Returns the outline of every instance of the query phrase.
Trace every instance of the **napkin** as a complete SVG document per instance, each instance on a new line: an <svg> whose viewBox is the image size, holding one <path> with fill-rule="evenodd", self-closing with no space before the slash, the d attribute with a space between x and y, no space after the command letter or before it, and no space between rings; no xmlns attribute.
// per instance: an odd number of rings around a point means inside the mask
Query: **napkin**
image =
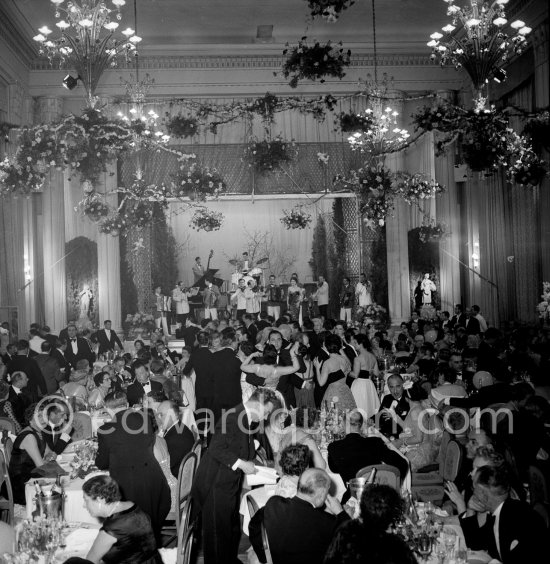
<svg viewBox="0 0 550 564"><path fill-rule="evenodd" d="M246 481L248 486L262 485L271 484L276 484L278 477L276 470L272 468L264 466L255 466L257 472L254 474L246 474Z"/></svg>
<svg viewBox="0 0 550 564"><path fill-rule="evenodd" d="M46 463L41 466L36 468L31 471L31 476L36 477L56 478L59 475L63 476L68 474L56 461L51 461Z"/></svg>

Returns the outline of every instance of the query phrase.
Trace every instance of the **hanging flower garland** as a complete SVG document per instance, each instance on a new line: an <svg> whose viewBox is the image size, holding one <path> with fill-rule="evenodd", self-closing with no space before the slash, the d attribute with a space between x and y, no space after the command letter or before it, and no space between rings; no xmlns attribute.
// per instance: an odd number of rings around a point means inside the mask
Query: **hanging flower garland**
<svg viewBox="0 0 550 564"><path fill-rule="evenodd" d="M252 139L245 147L242 160L255 170L256 174L265 175L275 172L281 168L281 165L288 164L294 161L297 157L298 149L294 140L287 141L280 134L272 139L267 139L260 141L256 139Z"/></svg>
<svg viewBox="0 0 550 564"><path fill-rule="evenodd" d="M422 225L418 231L418 237L421 242L424 243L431 241L437 241L442 239L448 234L446 225L443 223L439 223L431 222L431 223Z"/></svg>
<svg viewBox="0 0 550 564"><path fill-rule="evenodd" d="M101 233L108 234L113 236L117 236L124 232L127 226L124 218L117 212L113 214L106 218L99 223L99 230Z"/></svg>
<svg viewBox="0 0 550 564"><path fill-rule="evenodd" d="M284 78L292 77L288 84L295 89L301 79L308 79L314 81L318 80L323 84L327 75L341 79L345 76L344 68L350 65L351 50L344 50L341 41L334 46L330 40L325 45L315 40L312 46L307 43L307 36L303 36L296 46L290 47L288 42L282 54L288 56L282 68L282 74Z"/></svg>
<svg viewBox="0 0 550 564"><path fill-rule="evenodd" d="M369 131L373 126L375 122L373 114L366 113L363 115L352 112L342 112L336 116L336 120L335 122L338 128L344 133L352 133Z"/></svg>
<svg viewBox="0 0 550 564"><path fill-rule="evenodd" d="M203 230L209 232L219 230L223 223L224 219L224 215L220 212L216 212L209 210L206 208L199 208L194 214L191 219L190 225L194 230L199 231Z"/></svg>
<svg viewBox="0 0 550 564"><path fill-rule="evenodd" d="M39 191L42 187L45 179L45 173L35 172L29 161L26 165L20 162L16 158L11 159L6 157L0 164L0 196L4 197L12 195L16 195L30 196L31 193Z"/></svg>
<svg viewBox="0 0 550 564"><path fill-rule="evenodd" d="M343 11L347 9L355 3L355 0L307 0L312 18L320 16L328 22L331 23L335 23Z"/></svg>
<svg viewBox="0 0 550 564"><path fill-rule="evenodd" d="M286 229L304 229L309 227L312 221L312 216L305 210L303 205L298 204L290 210L283 209L283 217L279 220L285 225Z"/></svg>
<svg viewBox="0 0 550 564"><path fill-rule="evenodd" d="M395 185L395 195L403 199L407 204L412 205L424 199L430 199L435 197L444 191L444 187L433 179L428 180L420 173L411 174L407 173L396 173L395 177L397 181Z"/></svg>
<svg viewBox="0 0 550 564"><path fill-rule="evenodd" d="M167 113L165 115L164 124L168 133L173 137L180 138L185 138L192 137L198 133L199 127L199 122L197 118L192 116L186 116L179 114L175 116L171 116Z"/></svg>
<svg viewBox="0 0 550 564"><path fill-rule="evenodd" d="M227 186L224 180L216 169L202 166L195 162L189 165L186 161L180 163L179 171L172 177L172 195L176 197L188 197L194 200L202 201L209 197L215 198L221 193L227 191Z"/></svg>

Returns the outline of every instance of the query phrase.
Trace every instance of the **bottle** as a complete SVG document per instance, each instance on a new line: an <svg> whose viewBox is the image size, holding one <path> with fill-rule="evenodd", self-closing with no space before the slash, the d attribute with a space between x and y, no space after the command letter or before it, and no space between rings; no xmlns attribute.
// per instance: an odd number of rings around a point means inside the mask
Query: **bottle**
<svg viewBox="0 0 550 564"><path fill-rule="evenodd" d="M35 495L38 497L44 497L44 494L41 487L39 483L35 479L34 483L35 491Z"/></svg>
<svg viewBox="0 0 550 564"><path fill-rule="evenodd" d="M57 493L61 494L63 493L63 489L61 483L61 475L57 474L56 480L54 484L52 486L51 493Z"/></svg>
<svg viewBox="0 0 550 564"><path fill-rule="evenodd" d="M377 470L376 468L372 468L372 469L368 478L367 479L366 484L368 485L373 484L376 476Z"/></svg>
<svg viewBox="0 0 550 564"><path fill-rule="evenodd" d="M409 492L407 496L407 517L411 523L411 524L416 525L418 522L419 518L414 501L410 492Z"/></svg>

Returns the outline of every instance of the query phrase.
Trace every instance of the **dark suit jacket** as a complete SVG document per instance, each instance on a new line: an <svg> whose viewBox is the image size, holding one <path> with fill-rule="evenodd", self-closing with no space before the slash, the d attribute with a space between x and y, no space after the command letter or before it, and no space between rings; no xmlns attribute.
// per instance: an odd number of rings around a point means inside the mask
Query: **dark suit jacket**
<svg viewBox="0 0 550 564"><path fill-rule="evenodd" d="M170 466L172 474L177 478L180 465L184 457L191 451L194 444L194 438L193 434L189 428L185 426L182 422L179 422L171 428L164 436L170 456Z"/></svg>
<svg viewBox="0 0 550 564"><path fill-rule="evenodd" d="M76 369L76 364L79 360L84 359L88 360L91 368L96 358L87 340L81 337L77 337L77 351L76 355L73 351L71 339L67 339L67 347L65 353L65 357L72 367Z"/></svg>
<svg viewBox="0 0 550 564"><path fill-rule="evenodd" d="M395 423L395 432L393 429L394 424L392 419L379 417L378 422L379 429L384 435L398 437L402 430L401 426ZM395 409L396 414L403 420L404 420L410 410L410 406L406 398L405 394L404 392ZM387 394L382 400L380 408L380 412L383 408L389 409L395 399L391 394Z"/></svg>
<svg viewBox="0 0 550 564"><path fill-rule="evenodd" d="M50 354L46 353L42 353L33 358L37 364L44 378L48 394L55 393L59 387L59 382L65 379L65 375L61 371L56 359L52 358Z"/></svg>
<svg viewBox="0 0 550 564"><path fill-rule="evenodd" d="M7 374L12 374L17 371L23 371L27 376L29 381L25 391L25 395L30 395L32 402L36 402L42 396L47 395L47 389L46 384L39 367L33 359L22 355L16 355L7 367Z"/></svg>
<svg viewBox="0 0 550 564"><path fill-rule="evenodd" d="M63 352L58 349L51 349L50 356L55 359L65 377L65 380L68 382L71 371L71 365L65 356Z"/></svg>
<svg viewBox="0 0 550 564"><path fill-rule="evenodd" d="M28 396L23 393L17 394L12 385L9 388L8 398L7 398L11 405L15 417L22 427L25 427L26 424L24 418L24 414L27 407L31 404L31 400Z"/></svg>
<svg viewBox="0 0 550 564"><path fill-rule="evenodd" d="M145 394L142 384L136 380L128 386L126 392L129 406L132 406L139 403ZM164 389L161 383L151 380L150 379L151 388L151 392L159 393L160 392L164 394Z"/></svg>
<svg viewBox="0 0 550 564"><path fill-rule="evenodd" d="M450 398L449 405L455 407L459 407L467 409L479 407L479 408L483 409L492 404L499 403L506 403L511 399L512 389L510 385L502 383L497 383L492 385L480 388L476 393L464 398Z"/></svg>
<svg viewBox="0 0 550 564"><path fill-rule="evenodd" d="M60 427L52 428L48 426L42 433L42 435L48 447L54 452L59 455L63 452L71 440L70 438L62 438L62 433Z"/></svg>
<svg viewBox="0 0 550 564"><path fill-rule="evenodd" d="M452 316L447 325L449 328L453 329L460 326L465 328L467 317L465 313L461 313L461 314L457 316L456 314Z"/></svg>
<svg viewBox="0 0 550 564"><path fill-rule="evenodd" d="M216 422L220 416L223 409L230 409L242 402L242 394L240 381L241 375L240 367L241 363L232 349L228 348L224 348L212 354L212 372L214 397L213 400L213 408Z"/></svg>
<svg viewBox="0 0 550 564"><path fill-rule="evenodd" d="M465 537L466 545L473 550L487 550L491 557L498 559L504 564L524 564L541 561L541 556L548 553L548 535L541 517L525 502L507 499L502 506L499 522L499 533L500 555L499 555L493 530L494 521L486 522L483 527L478 526L477 515L469 517L460 517L460 523Z"/></svg>
<svg viewBox="0 0 550 564"><path fill-rule="evenodd" d="M398 468L401 474L401 479L403 480L408 471L408 463L406 459L388 448L382 439L378 437L363 437L356 433L350 433L344 439L332 442L328 447L328 460L329 468L334 472L340 474L345 484L354 478L360 469L373 464L386 464L394 466Z"/></svg>
<svg viewBox="0 0 550 564"><path fill-rule="evenodd" d="M481 330L479 320L474 317L470 317L468 318L467 318L465 327L466 329L466 333L469 335L476 335L480 334Z"/></svg>
<svg viewBox="0 0 550 564"><path fill-rule="evenodd" d="M110 333L110 339L108 339L105 329L101 329L92 336L92 340L93 340L99 343L98 354L101 354L106 352L115 350L115 345L118 345L121 350L123 350L123 346L120 340L115 331L111 330Z"/></svg>
<svg viewBox="0 0 550 564"><path fill-rule="evenodd" d="M204 398L212 398L214 394L213 365L213 354L208 347L199 347L193 351L184 369L184 374L189 375L194 370L196 375L195 390L197 400ZM197 407L203 407L202 405Z"/></svg>
<svg viewBox="0 0 550 564"><path fill-rule="evenodd" d="M245 432L245 428L248 427L248 419L243 412L245 406L241 403L229 411L224 419L218 421L208 449L200 462L193 484L191 493L199 509L203 507L208 496L217 490L221 490L224 496L238 497L243 474L241 470L233 470L232 467L238 459L245 460L252 460L254 456L253 434Z"/></svg>
<svg viewBox="0 0 550 564"><path fill-rule="evenodd" d="M52 350L56 348L56 345L57 341L59 338L57 335L49 333L50 334L45 334L43 337L45 340L51 344Z"/></svg>
<svg viewBox="0 0 550 564"><path fill-rule="evenodd" d="M278 496L273 496L268 500L266 505L253 516L249 526L249 538L261 563L266 561L261 538L261 522L265 525L272 557L274 564L320 564L338 526L349 518L343 510L337 517L326 512L321 508L315 508L307 501L297 497L285 498Z"/></svg>

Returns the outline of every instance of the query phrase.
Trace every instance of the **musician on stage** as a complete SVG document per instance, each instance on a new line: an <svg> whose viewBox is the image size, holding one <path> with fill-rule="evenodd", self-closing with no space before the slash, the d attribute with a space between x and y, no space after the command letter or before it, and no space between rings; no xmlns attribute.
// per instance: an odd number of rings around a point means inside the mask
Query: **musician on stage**
<svg viewBox="0 0 550 564"><path fill-rule="evenodd" d="M205 290L201 293L203 296L203 300L205 316L205 320L206 319L218 320L218 315L217 306L219 299L220 295L220 291L218 287L214 285L211 279L208 278L205 280L206 286Z"/></svg>
<svg viewBox="0 0 550 564"><path fill-rule="evenodd" d="M269 279L269 283L265 291L267 299L267 314L273 316L275 321L279 320L280 314L280 304L282 300L283 295L281 287L275 283L276 279L274 275L270 275Z"/></svg>
<svg viewBox="0 0 550 564"><path fill-rule="evenodd" d="M253 268L252 263L253 262L249 259L249 255L246 251L242 253L241 265L241 272L244 274L248 274L249 271Z"/></svg>
<svg viewBox="0 0 550 564"><path fill-rule="evenodd" d="M195 259L195 263L192 268L193 273L194 277L194 283L196 283L205 273L204 267L202 266L200 257L196 257Z"/></svg>
<svg viewBox="0 0 550 564"><path fill-rule="evenodd" d="M189 315L190 309L188 301L188 297L194 295L185 288L182 281L178 281L176 285L172 292L172 300L176 305L176 319L177 323L179 323L181 327L185 327L185 321L188 315Z"/></svg>
<svg viewBox="0 0 550 564"><path fill-rule="evenodd" d="M246 314L246 304L247 306L246 297L246 282L244 278L240 278L238 283L238 287L235 292L231 296L231 303L236 305L236 309L237 319L240 320L245 312Z"/></svg>

